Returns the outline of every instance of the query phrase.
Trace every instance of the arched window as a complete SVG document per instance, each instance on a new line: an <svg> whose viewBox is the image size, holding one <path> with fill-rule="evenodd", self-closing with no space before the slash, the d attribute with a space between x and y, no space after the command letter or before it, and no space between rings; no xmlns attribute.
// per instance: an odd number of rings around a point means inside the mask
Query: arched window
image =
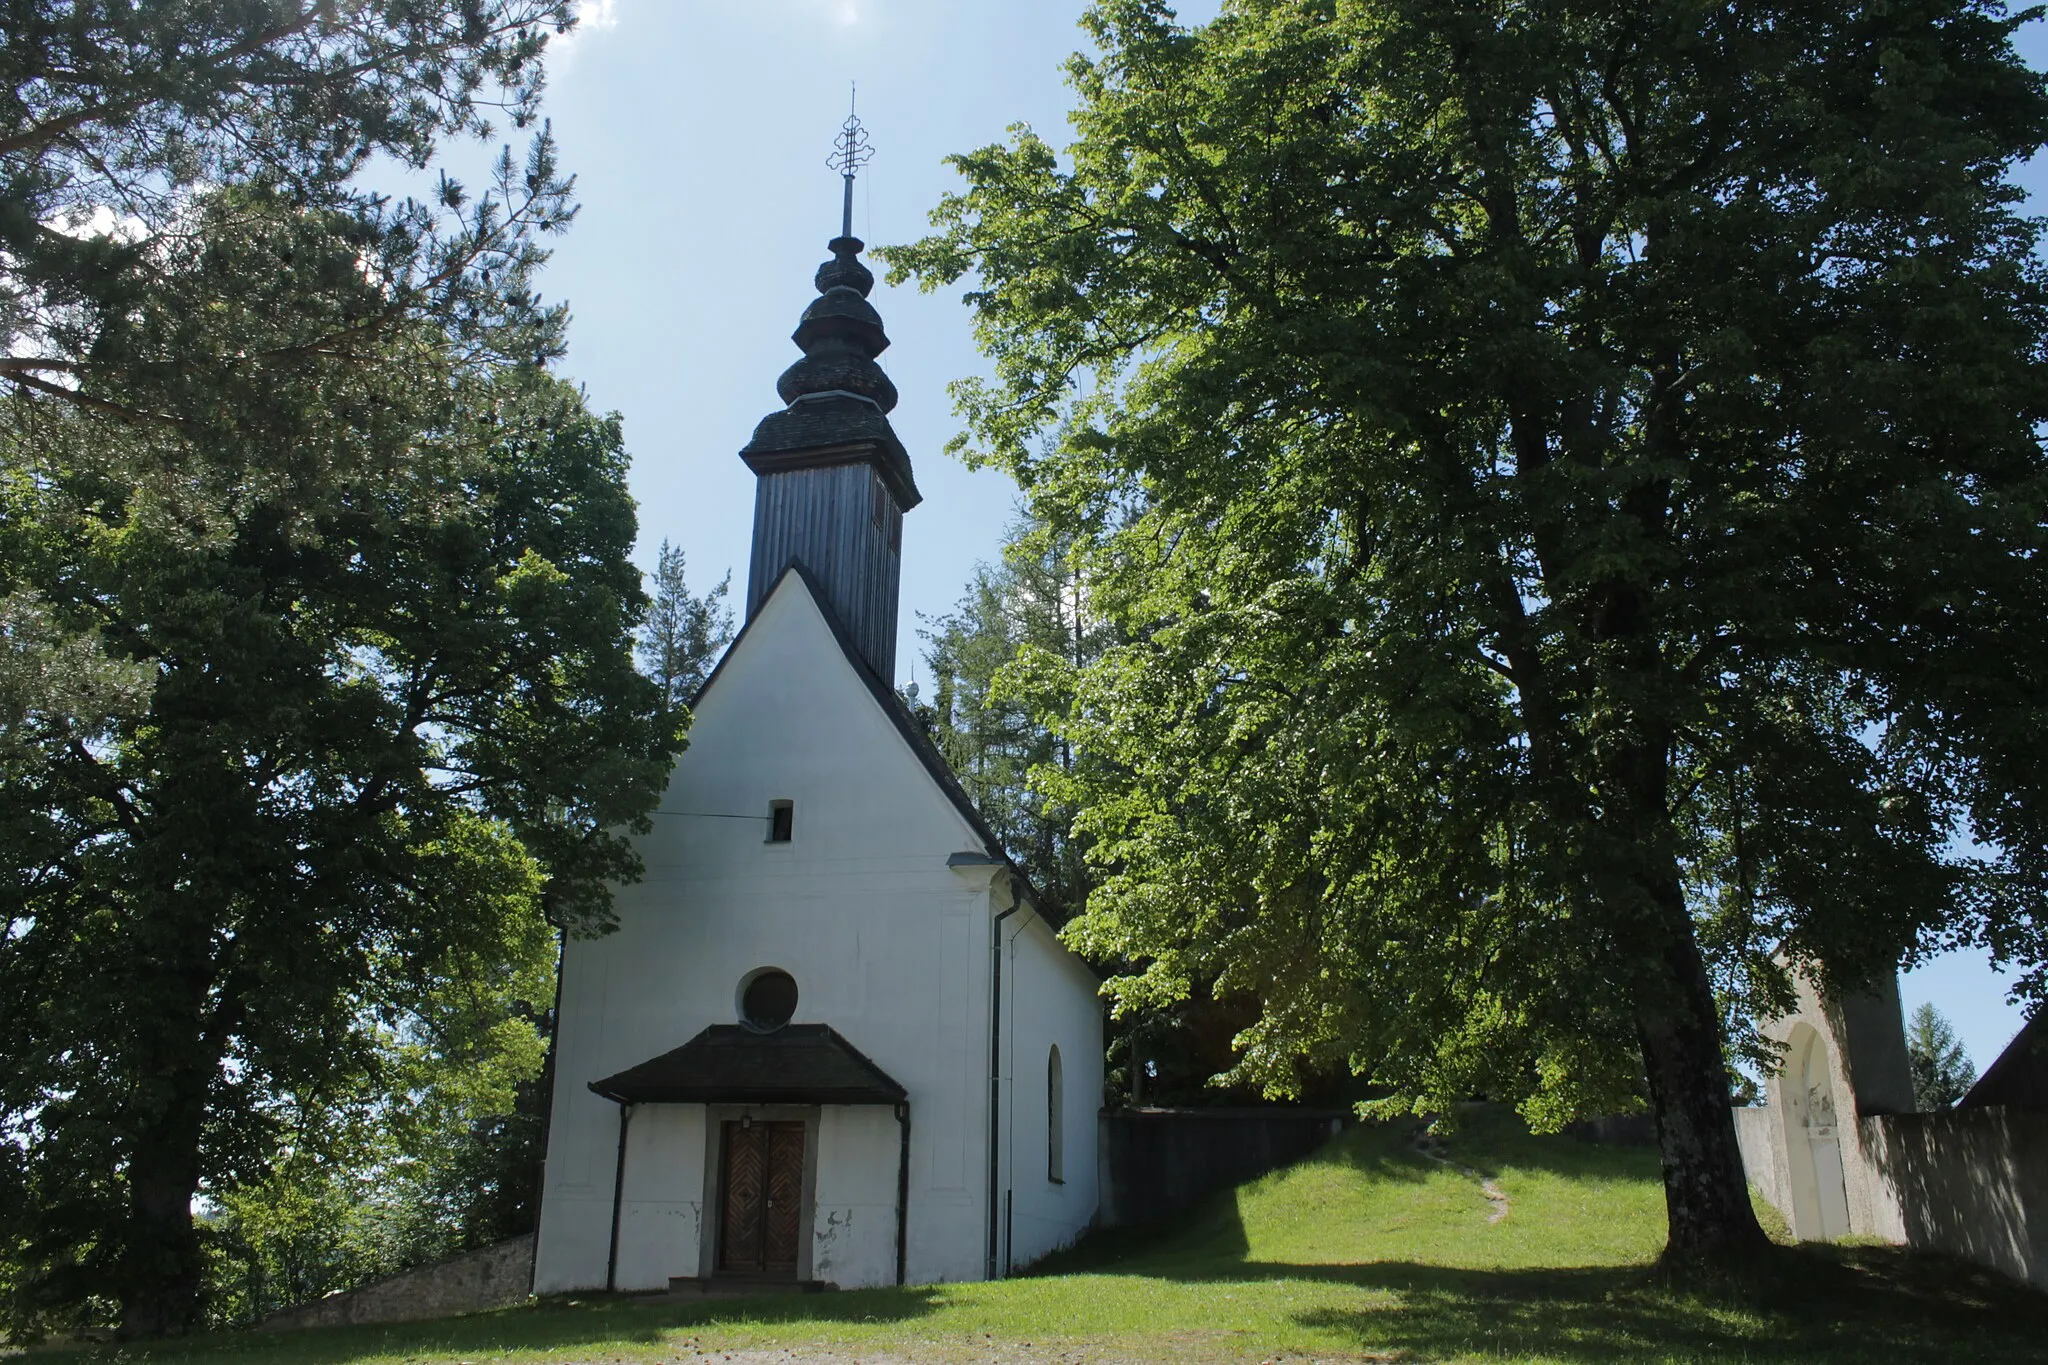
<svg viewBox="0 0 2048 1365"><path fill-rule="evenodd" d="M1062 1065L1059 1050L1056 1044L1050 1048L1047 1065L1048 1179L1054 1183L1064 1183L1063 1146L1064 1127L1063 1118L1063 1086Z"/></svg>

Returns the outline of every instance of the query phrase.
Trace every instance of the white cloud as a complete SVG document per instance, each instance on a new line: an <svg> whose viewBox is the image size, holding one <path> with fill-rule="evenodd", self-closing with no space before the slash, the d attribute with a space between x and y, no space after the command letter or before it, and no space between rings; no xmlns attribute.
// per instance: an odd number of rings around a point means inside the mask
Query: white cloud
<svg viewBox="0 0 2048 1365"><path fill-rule="evenodd" d="M571 11L576 23L565 35L551 35L548 50L549 67L551 75L561 75L575 62L576 55L586 44L585 40L592 35L608 34L618 26L618 0L576 0Z"/></svg>
<svg viewBox="0 0 2048 1365"><path fill-rule="evenodd" d="M853 26L859 22L860 16L858 7L854 0L838 0L834 7L835 17L839 25L843 27Z"/></svg>
<svg viewBox="0 0 2048 1365"><path fill-rule="evenodd" d="M124 243L137 242L147 235L147 226L141 218L131 215L117 215L110 206L96 204L89 214L74 211L46 220L45 226L78 239L109 237Z"/></svg>

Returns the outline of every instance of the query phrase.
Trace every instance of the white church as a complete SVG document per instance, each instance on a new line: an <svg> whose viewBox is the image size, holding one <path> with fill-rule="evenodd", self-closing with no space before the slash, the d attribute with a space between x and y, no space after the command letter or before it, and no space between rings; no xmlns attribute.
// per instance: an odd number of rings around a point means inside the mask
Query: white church
<svg viewBox="0 0 2048 1365"><path fill-rule="evenodd" d="M888 345L849 224L834 241L794 338L804 354L777 382L785 407L762 420L741 456L758 477L745 625L694 702L694 726L640 849L647 875L617 892L617 931L565 944L553 1106L534 1271L535 1292L652 1290L731 1280L854 1287L995 1278L1075 1239L1095 1217L1103 1042L1097 976L1059 941L1026 883L892 687L903 515L919 501L908 456L886 419L897 393L874 359Z"/></svg>

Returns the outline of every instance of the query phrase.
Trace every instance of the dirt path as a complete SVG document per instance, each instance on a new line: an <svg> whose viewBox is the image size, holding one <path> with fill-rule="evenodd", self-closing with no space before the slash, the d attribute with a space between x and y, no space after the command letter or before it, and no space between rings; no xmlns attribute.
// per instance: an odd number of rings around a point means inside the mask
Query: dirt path
<svg viewBox="0 0 2048 1365"><path fill-rule="evenodd" d="M1413 1144L1416 1151L1426 1158L1478 1182L1482 1193L1492 1206L1487 1219L1490 1224L1498 1223L1507 1217L1511 1209L1510 1201L1495 1181L1475 1169L1450 1159L1445 1153L1442 1141L1426 1126L1418 1129Z"/></svg>

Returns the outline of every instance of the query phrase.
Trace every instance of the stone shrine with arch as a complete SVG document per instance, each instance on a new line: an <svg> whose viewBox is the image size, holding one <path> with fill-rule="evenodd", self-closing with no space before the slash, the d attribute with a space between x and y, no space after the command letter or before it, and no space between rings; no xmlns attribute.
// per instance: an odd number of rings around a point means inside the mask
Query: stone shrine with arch
<svg viewBox="0 0 2048 1365"><path fill-rule="evenodd" d="M1949 1252L2048 1289L2048 1084L2048 1014L2034 1020L1955 1108L1917 1113L1896 976L1858 994L1833 997L1796 972L1797 1008L1763 1026L1764 1035L1782 1048L1782 1065L1765 1079L1763 1103L1734 1110L1748 1180L1800 1241L1855 1236Z"/></svg>

